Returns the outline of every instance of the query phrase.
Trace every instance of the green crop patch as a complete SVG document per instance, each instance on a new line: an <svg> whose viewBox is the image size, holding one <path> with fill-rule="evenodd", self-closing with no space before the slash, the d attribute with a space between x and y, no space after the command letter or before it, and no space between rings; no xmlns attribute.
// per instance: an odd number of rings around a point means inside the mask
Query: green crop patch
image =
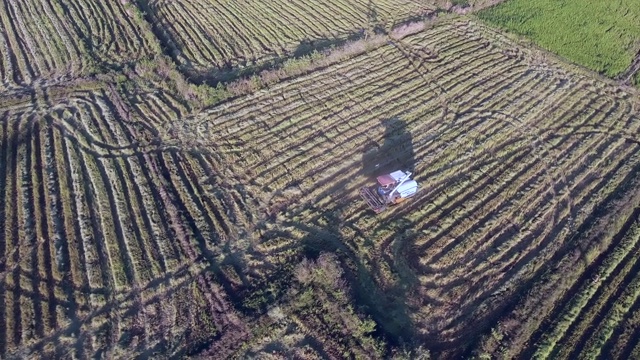
<svg viewBox="0 0 640 360"><path fill-rule="evenodd" d="M640 47L640 0L613 0L609 1L593 0L510 0L497 6L478 13L479 17L488 22L532 39L539 45L576 63L609 76L614 77L624 72L632 62Z"/></svg>

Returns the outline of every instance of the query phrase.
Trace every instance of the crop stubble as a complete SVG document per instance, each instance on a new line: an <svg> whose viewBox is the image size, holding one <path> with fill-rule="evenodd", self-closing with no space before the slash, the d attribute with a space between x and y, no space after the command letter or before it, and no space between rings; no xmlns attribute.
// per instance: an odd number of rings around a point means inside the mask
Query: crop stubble
<svg viewBox="0 0 640 360"><path fill-rule="evenodd" d="M281 0L265 2L252 0L246 1L223 1L215 0L177 1L151 0L148 5L151 17L176 53L175 57L180 64L197 71L228 69L257 63L277 57L299 56L305 42L327 46L332 43L343 41L348 37L361 34L364 29L372 30L376 27L386 28L410 18L425 16L435 11L436 7L433 3L411 0L393 1L373 1L367 0L345 1L321 1Z"/></svg>
<svg viewBox="0 0 640 360"><path fill-rule="evenodd" d="M236 173L252 177L251 191L267 205L275 198L295 194L294 200L278 208L275 220L291 237L263 238L257 248L272 257L289 254L309 237L317 236L327 251L335 246L321 234L328 229L339 233L340 250L359 255L380 287L392 292L406 286L415 330L438 348L461 342L474 326L489 326L508 302L542 274L548 264L571 249L576 232L610 196L621 192L638 170L638 103L629 95L587 77L574 74L535 53L525 50L478 24L463 21L437 27L346 62L225 105L194 118L202 136L231 158ZM374 219L357 197L357 188L372 181L362 174L362 154L372 142L388 151L398 151L401 159L411 146L415 157L416 178L424 189L407 204ZM397 119L404 123L412 143L384 147L385 119ZM430 55L408 60L405 53L427 48ZM400 307L403 297L380 302Z"/></svg>
<svg viewBox="0 0 640 360"><path fill-rule="evenodd" d="M165 339L186 337L194 344L207 343L214 335L219 342L250 337L243 317L235 313L249 291L310 251L337 251L362 268L358 281L375 283L380 299L362 299L384 331L394 328L382 310L407 311L412 330L436 349L455 347L479 329L487 330L520 292L542 278L544 270L572 251L576 233L609 198L623 189L638 172L638 103L630 95L600 81L570 72L535 52L521 48L483 26L465 19L442 22L423 32L383 46L346 61L192 115L166 94L147 94L135 98L128 113L112 90L79 91L39 108L20 103L0 112L2 144L0 198L5 221L0 224L3 280L0 297L4 325L0 343L0 354L36 350L62 354L64 345L71 345L76 353L98 354L121 347L142 355L151 349L179 350ZM366 152L378 152L379 168L411 161L422 190L411 201L375 218L357 196L357 188L372 183ZM624 354L636 351L628 345L604 345L585 338L584 345ZM627 339L639 331L633 326L621 329L622 320L602 315ZM630 291L619 306L637 314L636 294ZM626 256L620 277L635 267ZM187 327L195 322L201 331L189 333ZM573 268L578 277L585 269Z"/></svg>
<svg viewBox="0 0 640 360"><path fill-rule="evenodd" d="M0 90L10 89L37 84L62 82L88 75L98 70L96 66L109 66L141 60L149 57L157 51L153 43L145 35L145 30L136 19L137 14L132 6L119 1L106 2L89 0L85 1L65 0L38 0L16 1L5 1L0 9L0 48L2 55L0 59Z"/></svg>

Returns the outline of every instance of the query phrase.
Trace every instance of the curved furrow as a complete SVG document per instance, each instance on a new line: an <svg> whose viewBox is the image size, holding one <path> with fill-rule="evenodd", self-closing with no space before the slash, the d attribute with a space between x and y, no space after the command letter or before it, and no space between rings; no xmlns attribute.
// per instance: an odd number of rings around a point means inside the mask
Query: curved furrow
<svg viewBox="0 0 640 360"><path fill-rule="evenodd" d="M235 2L225 2L217 0L200 0L194 4L182 1L174 2L151 2L152 17L159 20L169 32L169 36L185 56L185 64L198 72L210 69L221 70L230 66L234 68L243 66L247 63L258 63L280 55L295 51L296 47L307 41L324 43L341 42L350 35L361 33L363 29L381 25L387 26L396 21L424 16L428 12L436 9L435 5L410 2L392 3L385 1L381 4L363 3L350 3L335 1L328 3L292 1L253 2L240 4ZM191 14L186 17L179 14Z"/></svg>
<svg viewBox="0 0 640 360"><path fill-rule="evenodd" d="M15 84L31 83L35 75L36 70L32 67L31 63L27 60L29 55L26 42L18 38L18 33L19 31L14 23L15 15L12 14L12 8L9 2L4 2L2 10L0 13L0 19L2 22L2 27L4 28L3 35L7 37L8 49L7 53L16 68L14 68L13 77Z"/></svg>

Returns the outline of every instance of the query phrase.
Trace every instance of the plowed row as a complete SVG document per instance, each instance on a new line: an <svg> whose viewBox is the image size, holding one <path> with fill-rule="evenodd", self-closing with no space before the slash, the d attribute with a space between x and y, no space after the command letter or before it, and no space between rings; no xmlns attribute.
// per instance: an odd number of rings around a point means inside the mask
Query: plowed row
<svg viewBox="0 0 640 360"><path fill-rule="evenodd" d="M278 56L289 57L303 41L313 49L312 41L325 46L361 32L366 29L372 30L376 27L387 27L410 18L423 16L434 11L436 7L428 2L412 0L393 1L381 0L350 0L318 1L288 0L266 1L259 0L239 1L204 0L190 1L177 1L153 0L148 3L153 21L170 42L181 64L200 71L211 69L228 69L255 63Z"/></svg>

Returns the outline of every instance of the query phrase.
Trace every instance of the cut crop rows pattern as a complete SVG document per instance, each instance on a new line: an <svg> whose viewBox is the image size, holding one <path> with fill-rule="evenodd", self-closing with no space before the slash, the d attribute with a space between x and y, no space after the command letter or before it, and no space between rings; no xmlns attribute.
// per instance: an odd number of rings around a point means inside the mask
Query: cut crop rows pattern
<svg viewBox="0 0 640 360"><path fill-rule="evenodd" d="M639 242L638 222L631 224L628 233L620 234L620 240L603 254L601 263L593 265L591 270L575 285L578 290L568 295L570 299L557 309L557 315L548 327L534 335L537 342L536 355L569 358L585 358L597 355L607 358L634 358L640 355L640 348L638 344L639 288L638 268Z"/></svg>
<svg viewBox="0 0 640 360"><path fill-rule="evenodd" d="M77 92L65 100L35 111L30 107L15 106L0 113L0 143L2 147L0 190L3 219L0 225L1 320L0 354L26 356L32 352L58 357L71 353L81 357L138 353L158 351L170 353L208 342L211 337L242 339L246 330L226 296L231 285L223 274L218 263L219 245L236 234L230 229L234 223L247 223L243 200L233 188L216 197L203 190L202 180L222 182L213 169L221 168L216 157L188 153L142 142L143 130L163 121L150 112L145 118L147 126L123 116L117 95L109 91L100 92ZM150 95L138 108L175 109L167 96L162 100ZM163 106L154 105L154 101L165 101ZM233 208L238 212L223 211Z"/></svg>
<svg viewBox="0 0 640 360"><path fill-rule="evenodd" d="M152 55L157 51L155 40L138 13L138 9L128 0L112 1L107 2L94 0L58 0L67 17L74 25L74 29L82 41L95 55L98 61L103 61L109 64L121 64L133 62Z"/></svg>
<svg viewBox="0 0 640 360"><path fill-rule="evenodd" d="M0 90L17 85L29 85L38 80L51 80L58 81L78 77L89 72L88 66L95 62L120 63L134 61L148 55L152 52L150 41L146 39L131 5L126 5L120 1L70 0L5 0L0 9Z"/></svg>
<svg viewBox="0 0 640 360"><path fill-rule="evenodd" d="M639 104L627 94L592 79L573 74L543 58L541 54L522 49L490 30L467 20L439 25L425 32L382 47L367 54L214 109L186 123L234 164L234 172L251 181L247 188L262 204L267 223L256 249L275 262L308 251L338 251L367 269L371 278L359 278L360 282L374 281L383 291L369 305L380 325L399 332L402 315L409 316L415 331L437 349L454 348L481 327L487 329L512 297L542 275L542 269L570 249L576 231L595 216L597 207L627 187L640 168ZM373 175L396 167L415 167L415 179L423 186L418 195L406 204L374 218L356 194L359 186L372 183Z"/></svg>
<svg viewBox="0 0 640 360"><path fill-rule="evenodd" d="M233 68L288 54L304 52L300 43L314 41L315 45L309 43L309 47L326 46L367 29L372 29L377 26L386 27L410 18L423 16L435 10L435 6L429 2L413 0L392 1L384 0L343 0L321 1L285 0L267 1L261 0L239 1L203 0L191 1L150 0L149 5L152 18L164 36L179 53L177 57L182 64L198 70Z"/></svg>
<svg viewBox="0 0 640 360"><path fill-rule="evenodd" d="M365 335L372 332L369 314L387 337L422 338L429 349L455 352L475 341L481 350L531 354L634 356L637 352L638 229L635 196L624 206L620 195L637 193L640 164L640 103L629 94L594 79L571 72L468 19L438 22L419 34L390 42L362 55L191 115L176 97L159 91L121 98L115 85L93 91L75 91L59 101L48 96L46 87L34 92L32 105L15 102L0 111L0 303L0 355L28 358L36 352L45 357L95 357L146 356L157 351L177 356L204 345L219 357L269 350L270 342L252 327L273 320L282 335L292 335L282 345L300 344L309 356L338 356L349 349L365 358L381 353L373 337L341 338L331 331L354 326ZM185 57L203 66L259 57L310 36L326 37L328 29L315 28L331 17L342 33L367 24L366 6L331 3L333 11L299 23L302 1L284 2L265 8L224 3L198 9L168 1L152 3L163 21L178 26L187 20L168 18L178 13L226 22L190 30L168 27L172 33L196 37L208 46ZM332 286L319 285L312 291L289 292L295 264L322 252L334 252L360 308L327 321L324 312L340 313L332 302ZM398 168L411 169L422 188L415 198L376 217L357 196L359 186L373 184L375 175ZM29 82L66 61L15 52L18 57L2 62L2 69L20 66L21 80L2 74L10 82ZM111 21L87 19L104 7L127 10L120 2L90 6L63 5L96 32L129 34L126 25L103 28ZM280 10L281 25L262 24L264 33L293 34L290 38L259 37L257 29L239 29L230 14L257 15ZM103 54L146 52L143 38L114 36ZM289 296L281 311L291 317L279 323L277 311L248 325L237 309L252 315ZM417 2L377 3L376 15L387 14L407 17ZM67 47L28 38L24 29L24 49L55 52ZM3 11L2 25L17 27L21 18ZM242 49L247 53L214 53L214 46ZM598 232L593 226L611 221L614 232ZM563 269L561 282L547 281L553 269ZM472 338L498 323L495 336ZM531 326L510 332L508 319ZM19 42L13 32L3 32L6 45ZM540 304L538 294L549 294L536 314L529 305ZM352 296L345 290L339 297L346 309ZM248 34L259 43L246 42L236 34ZM327 300L314 309L316 297ZM226 29L216 39L213 29ZM8 2L5 9L24 6ZM546 328L536 331L547 316ZM287 32L277 26L296 27Z"/></svg>

